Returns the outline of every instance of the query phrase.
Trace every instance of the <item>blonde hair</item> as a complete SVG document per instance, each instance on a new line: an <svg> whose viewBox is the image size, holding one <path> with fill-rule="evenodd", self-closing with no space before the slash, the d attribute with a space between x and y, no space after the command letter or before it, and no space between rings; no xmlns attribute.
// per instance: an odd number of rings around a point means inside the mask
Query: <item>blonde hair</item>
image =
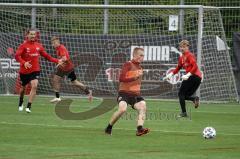
<svg viewBox="0 0 240 159"><path fill-rule="evenodd" d="M187 46L190 46L190 44L188 40L182 40L179 44L179 46L185 46L183 45Z"/></svg>
<svg viewBox="0 0 240 159"><path fill-rule="evenodd" d="M59 37L55 36L54 35L51 39L51 41L57 40L60 41Z"/></svg>
<svg viewBox="0 0 240 159"><path fill-rule="evenodd" d="M144 51L144 49L139 47L135 47L137 48L134 48L133 53L134 56L138 51Z"/></svg>

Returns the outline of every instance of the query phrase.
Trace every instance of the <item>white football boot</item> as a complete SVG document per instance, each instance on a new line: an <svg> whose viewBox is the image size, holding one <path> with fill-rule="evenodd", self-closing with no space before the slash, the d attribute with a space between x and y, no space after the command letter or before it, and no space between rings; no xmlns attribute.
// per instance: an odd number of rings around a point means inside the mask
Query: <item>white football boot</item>
<svg viewBox="0 0 240 159"><path fill-rule="evenodd" d="M31 110L28 108L27 108L25 110L27 113L31 113Z"/></svg>
<svg viewBox="0 0 240 159"><path fill-rule="evenodd" d="M61 101L61 98L55 98L49 101L52 103L56 103Z"/></svg>
<svg viewBox="0 0 240 159"><path fill-rule="evenodd" d="M23 111L24 107L23 105L22 105L18 107L19 112Z"/></svg>

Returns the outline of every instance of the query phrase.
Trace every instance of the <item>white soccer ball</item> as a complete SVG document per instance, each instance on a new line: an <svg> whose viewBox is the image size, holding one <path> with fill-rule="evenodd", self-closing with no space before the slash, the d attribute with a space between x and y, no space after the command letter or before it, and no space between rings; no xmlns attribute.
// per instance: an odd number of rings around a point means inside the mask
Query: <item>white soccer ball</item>
<svg viewBox="0 0 240 159"><path fill-rule="evenodd" d="M205 129L204 127L203 133L203 137L206 139L211 139L215 137L216 135L216 130L212 127L206 127Z"/></svg>

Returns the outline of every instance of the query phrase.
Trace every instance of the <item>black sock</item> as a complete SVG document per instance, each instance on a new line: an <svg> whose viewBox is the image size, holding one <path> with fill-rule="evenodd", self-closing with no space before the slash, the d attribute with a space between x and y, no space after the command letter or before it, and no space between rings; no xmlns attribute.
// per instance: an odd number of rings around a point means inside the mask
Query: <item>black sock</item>
<svg viewBox="0 0 240 159"><path fill-rule="evenodd" d="M59 92L55 92L56 96L56 98L59 98L60 96Z"/></svg>
<svg viewBox="0 0 240 159"><path fill-rule="evenodd" d="M113 126L109 124L108 123L107 129L112 129Z"/></svg>
<svg viewBox="0 0 240 159"><path fill-rule="evenodd" d="M180 95L179 98L180 105L181 107L182 113L186 113L185 99L186 98L182 95Z"/></svg>
<svg viewBox="0 0 240 159"><path fill-rule="evenodd" d="M27 108L31 109L31 104L33 104L28 102L27 107Z"/></svg>
<svg viewBox="0 0 240 159"><path fill-rule="evenodd" d="M143 127L144 126L140 125L138 126L137 127L138 132L139 131L143 129Z"/></svg>
<svg viewBox="0 0 240 159"><path fill-rule="evenodd" d="M23 102L23 97L19 97L19 107L22 106Z"/></svg>

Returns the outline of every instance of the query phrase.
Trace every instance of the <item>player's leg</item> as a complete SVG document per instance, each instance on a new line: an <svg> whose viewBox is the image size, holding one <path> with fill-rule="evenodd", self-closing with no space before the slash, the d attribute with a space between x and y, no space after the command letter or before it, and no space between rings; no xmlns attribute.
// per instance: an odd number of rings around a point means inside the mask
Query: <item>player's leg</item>
<svg viewBox="0 0 240 159"><path fill-rule="evenodd" d="M34 79L30 81L31 86L31 90L29 96L28 102L26 110L26 112L30 113L31 111L31 106L34 99L36 95L37 88L38 84L38 79Z"/></svg>
<svg viewBox="0 0 240 159"><path fill-rule="evenodd" d="M181 111L181 115L180 113L179 117L187 117L186 106L185 100L186 100L185 98L188 90L191 88L191 82L189 79L187 80L182 81L182 83L178 93L179 101L182 113Z"/></svg>
<svg viewBox="0 0 240 159"><path fill-rule="evenodd" d="M190 81L191 85L191 86L187 92L185 98L187 100L189 100L193 102L195 106L195 108L198 108L199 104L199 97L197 96L193 96L193 95L199 87L201 82L201 78L197 76L192 76L190 77L191 83Z"/></svg>
<svg viewBox="0 0 240 159"><path fill-rule="evenodd" d="M19 108L19 111L23 111L23 101L25 93L25 90L26 86L21 86L19 94L19 106L18 104Z"/></svg>
<svg viewBox="0 0 240 159"><path fill-rule="evenodd" d="M93 96L92 95L92 90L88 90L90 89L85 85L79 81L77 79L76 75L74 71L73 71L68 75L68 79L69 77L71 81L73 85L74 85L85 92L86 96L87 94L88 96L89 101L92 101Z"/></svg>
<svg viewBox="0 0 240 159"><path fill-rule="evenodd" d="M53 76L52 83L53 89L55 93L55 98L49 101L52 103L61 101L60 95L59 90L60 92L61 83L60 82L62 78L62 77L56 74Z"/></svg>
<svg viewBox="0 0 240 159"><path fill-rule="evenodd" d="M117 111L115 112L114 113L111 118L108 125L105 130L106 135L107 134L110 134L111 136L112 132L112 128L113 126L122 115L126 112L127 108L127 102L123 100L119 102L119 106Z"/></svg>
<svg viewBox="0 0 240 159"><path fill-rule="evenodd" d="M143 128L143 126L146 116L146 102L143 100L140 101L134 104L134 110L135 108L138 112L137 123L137 130L136 135L139 136L146 134L150 131L148 128Z"/></svg>
<svg viewBox="0 0 240 159"><path fill-rule="evenodd" d="M21 86L19 94L19 106L18 104L19 108L18 106L19 111L22 111L24 107L23 105L23 101L25 93L26 86L30 81L30 75L28 74L22 74L20 73Z"/></svg>

